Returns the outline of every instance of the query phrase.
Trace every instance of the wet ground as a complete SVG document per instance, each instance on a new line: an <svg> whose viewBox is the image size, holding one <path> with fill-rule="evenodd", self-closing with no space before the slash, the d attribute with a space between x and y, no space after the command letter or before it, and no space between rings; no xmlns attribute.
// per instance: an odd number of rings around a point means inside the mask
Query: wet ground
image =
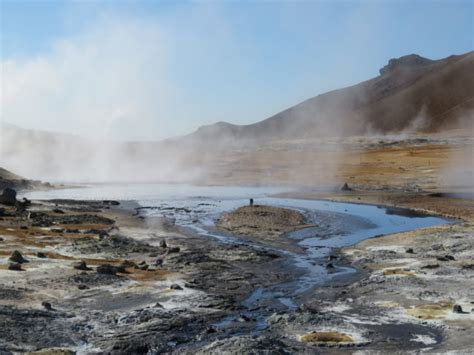
<svg viewBox="0 0 474 355"><path fill-rule="evenodd" d="M8 254L18 248L30 262L21 266L27 271L0 270L4 282L0 288L3 333L0 339L0 349L7 352L61 347L82 353L98 352L125 353L167 352L188 353L215 351L259 352L332 351L341 347L387 350L410 350L441 346L445 333L443 327L408 313L395 312L382 301L371 302L379 287L382 294L391 294L391 286L413 282L412 270L395 270L380 276L372 275L366 264L387 258L394 259L406 250L372 251L370 260L341 249L375 236L404 232L423 227L444 224L449 221L422 214L367 205L265 197L267 191L256 189L220 189L217 197L212 189L196 190L188 186L182 189L162 188L135 203L122 201L119 206L104 201L103 188L81 190L87 198L96 198L98 202L59 201L41 202L32 208L37 214L32 217L13 216L2 219L1 263L6 267ZM294 209L304 215L309 227L270 240L221 232L215 228L215 221L223 213L248 203L247 196L255 197L257 203ZM47 198L73 198L81 189L36 193L29 196ZM119 266L125 263L126 269L113 275L97 273L98 265L105 263ZM76 270L73 266L79 259L87 262L88 270ZM38 258L37 251L46 252L47 258ZM143 191L147 186L136 186L134 192ZM53 309L46 309L42 302L50 302ZM440 308L452 312L450 303ZM124 197L115 190L116 194L107 199ZM423 288L423 281L417 281L414 286Z"/></svg>

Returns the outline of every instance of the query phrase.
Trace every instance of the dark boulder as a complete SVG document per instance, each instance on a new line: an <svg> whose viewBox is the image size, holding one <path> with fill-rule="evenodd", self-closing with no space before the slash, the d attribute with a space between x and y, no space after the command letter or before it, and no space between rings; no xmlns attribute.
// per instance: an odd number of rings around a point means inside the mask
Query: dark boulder
<svg viewBox="0 0 474 355"><path fill-rule="evenodd" d="M52 303L46 302L48 301L44 301L43 300L42 305L45 309L51 311L49 310L53 310L53 308L51 304Z"/></svg>
<svg viewBox="0 0 474 355"><path fill-rule="evenodd" d="M442 256L438 256L437 259L437 260L442 261L455 261L455 258L451 255L446 255Z"/></svg>
<svg viewBox="0 0 474 355"><path fill-rule="evenodd" d="M155 260L154 263L155 266L162 266L163 264L163 260L158 258L158 259Z"/></svg>
<svg viewBox="0 0 474 355"><path fill-rule="evenodd" d="M90 270L92 269L88 267L85 261L80 261L73 264L73 268L77 270L81 270L85 271Z"/></svg>
<svg viewBox="0 0 474 355"><path fill-rule="evenodd" d="M27 260L26 260L18 250L14 250L9 259L10 261L21 264L23 263L27 263L29 261Z"/></svg>
<svg viewBox="0 0 474 355"><path fill-rule="evenodd" d="M8 267L8 270L15 271L25 271L22 268L20 263L10 263Z"/></svg>
<svg viewBox="0 0 474 355"><path fill-rule="evenodd" d="M463 309L462 309L461 305L455 304L453 307L453 313L464 313Z"/></svg>
<svg viewBox="0 0 474 355"><path fill-rule="evenodd" d="M168 253L178 253L180 252L180 248L178 247L172 247L168 249Z"/></svg>
<svg viewBox="0 0 474 355"><path fill-rule="evenodd" d="M110 264L103 264L99 266L98 266L96 270L99 274L115 275L118 273L126 273L126 271L125 267L121 266L114 266Z"/></svg>
<svg viewBox="0 0 474 355"><path fill-rule="evenodd" d="M42 252L37 252L36 255L38 258L47 258L46 254Z"/></svg>
<svg viewBox="0 0 474 355"><path fill-rule="evenodd" d="M98 272L96 273L102 274L115 275L117 272L116 268L112 265L108 264L101 264L103 265L99 265L96 270Z"/></svg>
<svg viewBox="0 0 474 355"><path fill-rule="evenodd" d="M180 285L176 284L172 284L170 287L170 289L175 290L183 290L183 289Z"/></svg>
<svg viewBox="0 0 474 355"><path fill-rule="evenodd" d="M16 205L17 201L16 197L17 193L14 189L10 188L5 188L3 191L2 195L0 195L0 203L5 205L14 206Z"/></svg>

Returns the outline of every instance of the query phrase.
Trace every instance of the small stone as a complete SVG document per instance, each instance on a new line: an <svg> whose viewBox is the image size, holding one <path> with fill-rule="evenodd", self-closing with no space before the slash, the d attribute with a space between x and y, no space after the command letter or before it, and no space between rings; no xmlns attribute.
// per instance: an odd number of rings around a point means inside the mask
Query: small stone
<svg viewBox="0 0 474 355"><path fill-rule="evenodd" d="M250 322L252 319L249 317L245 315L241 315L238 319L239 322Z"/></svg>
<svg viewBox="0 0 474 355"><path fill-rule="evenodd" d="M167 244L165 240L161 240L159 243L159 246L162 248L167 248Z"/></svg>
<svg viewBox="0 0 474 355"><path fill-rule="evenodd" d="M102 274L112 275L116 275L117 271L116 267L113 266L109 264L102 264L96 268L97 273Z"/></svg>
<svg viewBox="0 0 474 355"><path fill-rule="evenodd" d="M462 308L461 305L455 304L453 307L453 313L464 313Z"/></svg>
<svg viewBox="0 0 474 355"><path fill-rule="evenodd" d="M327 269L334 269L335 268L333 264L332 263L328 263L326 266Z"/></svg>
<svg viewBox="0 0 474 355"><path fill-rule="evenodd" d="M176 284L172 284L170 287L170 289L175 290L183 290L183 289L180 285Z"/></svg>
<svg viewBox="0 0 474 355"><path fill-rule="evenodd" d="M455 261L455 258L451 255L447 255L443 256L439 256L438 255L437 260L442 261Z"/></svg>
<svg viewBox="0 0 474 355"><path fill-rule="evenodd" d="M78 284L78 289L81 290L89 289L89 287L87 285L81 284L79 286Z"/></svg>
<svg viewBox="0 0 474 355"><path fill-rule="evenodd" d="M217 331L215 327L211 326L210 326L206 329L206 333L209 334L216 333Z"/></svg>
<svg viewBox="0 0 474 355"><path fill-rule="evenodd" d="M161 259L157 259L154 261L154 265L157 266L162 266L163 264L163 260Z"/></svg>
<svg viewBox="0 0 474 355"><path fill-rule="evenodd" d="M438 264L428 264L426 265L421 267L421 268L426 269L432 269L440 267L440 265Z"/></svg>
<svg viewBox="0 0 474 355"><path fill-rule="evenodd" d="M23 271L23 270L20 263L10 263L8 267L8 270L15 271Z"/></svg>
<svg viewBox="0 0 474 355"><path fill-rule="evenodd" d="M172 247L168 249L168 253L178 253L180 252L180 248L178 247Z"/></svg>
<svg viewBox="0 0 474 355"><path fill-rule="evenodd" d="M413 248L408 248L407 250L406 248L406 253L413 254L414 254L414 252Z"/></svg>
<svg viewBox="0 0 474 355"><path fill-rule="evenodd" d="M17 250L14 250L9 259L10 260L16 263L20 263L20 264L29 262L27 261L29 260L24 259L21 253Z"/></svg>
<svg viewBox="0 0 474 355"><path fill-rule="evenodd" d="M129 260L124 260L120 265L121 267L126 268L136 267L138 265L134 262Z"/></svg>
<svg viewBox="0 0 474 355"><path fill-rule="evenodd" d="M36 255L38 258L47 258L46 254L42 252L37 252Z"/></svg>
<svg viewBox="0 0 474 355"><path fill-rule="evenodd" d="M44 301L43 300L42 305L46 310L53 310L53 308L51 304L52 303L46 302L48 301Z"/></svg>
<svg viewBox="0 0 474 355"><path fill-rule="evenodd" d="M73 264L73 267L74 269L86 271L86 270L90 270L92 269L88 267L85 261L82 260L82 261L77 262Z"/></svg>

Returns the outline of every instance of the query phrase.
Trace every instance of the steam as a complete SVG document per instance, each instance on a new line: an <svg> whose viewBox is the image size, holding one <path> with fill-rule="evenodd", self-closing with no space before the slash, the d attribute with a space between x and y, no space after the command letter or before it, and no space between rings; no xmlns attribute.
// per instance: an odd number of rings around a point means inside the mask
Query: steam
<svg viewBox="0 0 474 355"><path fill-rule="evenodd" d="M68 39L57 40L48 53L29 60L8 59L1 62L2 76L1 116L3 120L25 127L56 132L64 131L98 139L112 139L140 137L141 132L152 130L158 138L169 135L164 117L172 88L165 75L165 45L158 27L155 23L106 17L97 22L84 32Z"/></svg>
<svg viewBox="0 0 474 355"><path fill-rule="evenodd" d="M447 164L444 167L441 176L441 181L443 188L449 192L462 193L467 193L471 194L471 199L474 192L474 144L473 140L474 134L474 110L466 110L458 119L458 128L457 133L460 137L457 144L453 146L449 155Z"/></svg>

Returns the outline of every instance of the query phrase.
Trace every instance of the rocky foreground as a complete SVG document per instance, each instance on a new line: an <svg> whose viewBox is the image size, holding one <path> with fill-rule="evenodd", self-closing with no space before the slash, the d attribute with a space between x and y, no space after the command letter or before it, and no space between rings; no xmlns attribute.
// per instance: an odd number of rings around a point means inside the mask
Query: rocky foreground
<svg viewBox="0 0 474 355"><path fill-rule="evenodd" d="M26 212L12 206L0 208L0 335L0 353L55 351L59 353L83 353L100 352L119 354L171 352L184 344L198 343L201 338L220 336L212 324L229 313L238 311L240 300L258 286L284 276L273 273L278 256L241 245L216 245L215 241L183 233L166 220L138 217L131 205L125 208L114 201L93 202L77 201L33 202Z"/></svg>
<svg viewBox="0 0 474 355"><path fill-rule="evenodd" d="M330 257L332 265L355 265L361 271L350 278L340 278L308 292L295 310L273 311L266 320L266 327L259 327L259 320L248 316L241 302L256 289L294 278L296 270L288 267L284 256L249 244L223 244L211 238L204 238L174 225L171 219L141 217L133 203L110 201L91 202L66 200L40 201L0 207L0 353L108 353L112 354L233 352L242 353L319 353L366 350L389 352L428 350L442 352L450 350L469 352L474 346L471 335L474 323L474 277L473 200L422 195L414 196L348 191L329 195L304 193L306 198L326 198L350 201L380 203L400 207L408 207L457 218L454 224L429 228L367 240ZM224 225L228 232L250 228L255 239L267 243L257 235L265 232L282 241L289 224L293 230L306 226L304 218L296 211L267 207L249 206L223 216L218 224ZM225 326L229 316L236 321L237 325ZM251 223L241 223L249 217Z"/></svg>

